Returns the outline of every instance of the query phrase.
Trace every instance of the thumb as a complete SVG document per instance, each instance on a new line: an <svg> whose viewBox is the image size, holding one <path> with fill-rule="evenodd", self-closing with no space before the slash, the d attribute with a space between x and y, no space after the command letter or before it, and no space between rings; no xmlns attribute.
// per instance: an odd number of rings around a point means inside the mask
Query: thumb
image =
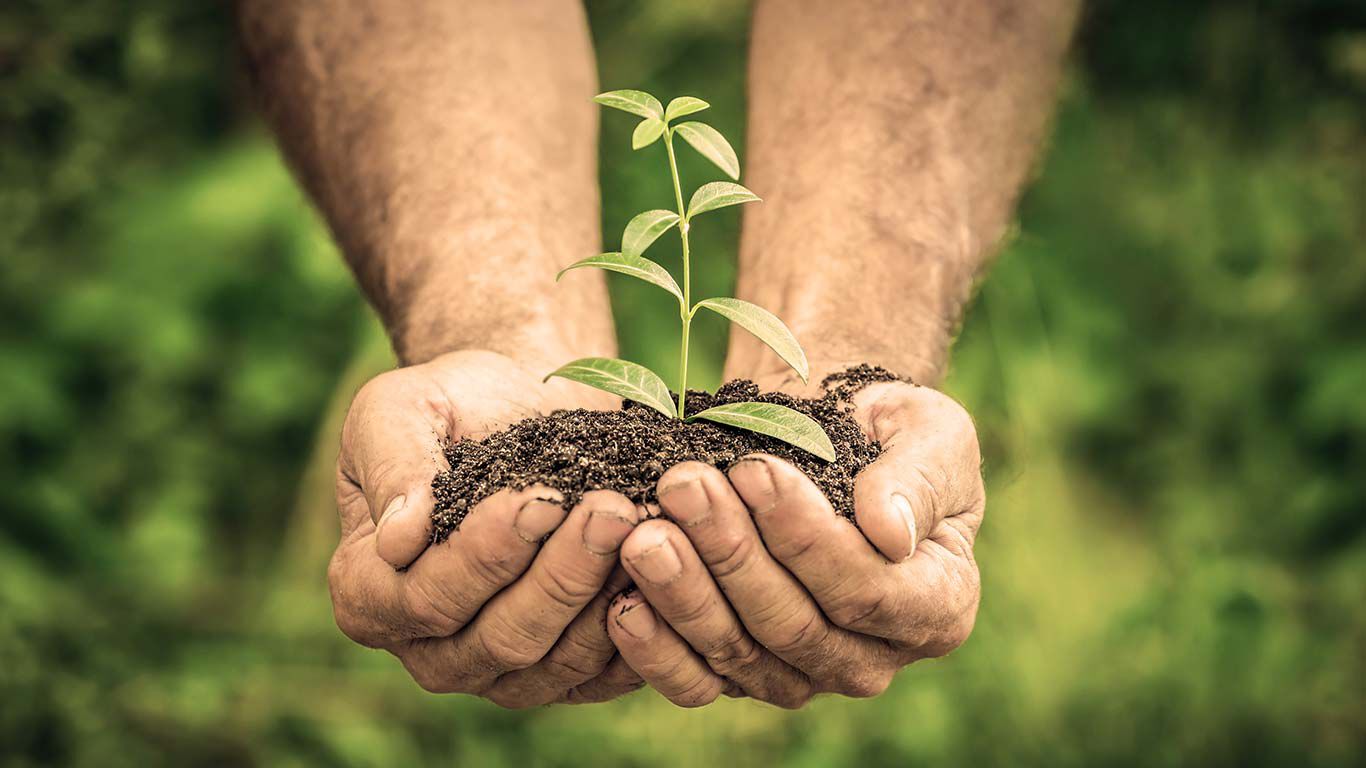
<svg viewBox="0 0 1366 768"><path fill-rule="evenodd" d="M938 393L924 388L906 392L896 392L873 406L871 421L885 452L859 474L855 486L855 519L869 541L890 561L899 562L913 556L919 543L928 538L943 519L979 506L983 497L979 444L970 417L954 401Z"/></svg>
<svg viewBox="0 0 1366 768"><path fill-rule="evenodd" d="M404 568L411 564L429 545L433 529L431 517L434 507L431 483L437 471L436 466L430 466L427 472L419 474L410 471L393 477L366 490L367 501L376 524L376 549L379 556L395 568Z"/></svg>
<svg viewBox="0 0 1366 768"><path fill-rule="evenodd" d="M370 383L358 394L343 430L341 463L346 473L364 495L370 517L376 528L375 538L377 554L395 568L405 568L417 559L428 546L433 529L431 517L435 504L431 482L441 466L436 436L445 432L445 424L433 415L424 415L424 410L413 406L414 399L383 386L371 386L382 382L383 376Z"/></svg>

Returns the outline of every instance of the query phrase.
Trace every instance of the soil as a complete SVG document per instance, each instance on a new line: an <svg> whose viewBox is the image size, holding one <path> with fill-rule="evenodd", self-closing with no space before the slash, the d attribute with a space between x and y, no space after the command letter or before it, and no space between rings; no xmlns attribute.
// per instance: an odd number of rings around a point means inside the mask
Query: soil
<svg viewBox="0 0 1366 768"><path fill-rule="evenodd" d="M626 401L619 411L562 410L513 424L509 429L478 440L447 441L443 448L450 469L434 477L433 542L445 541L477 503L501 488L544 484L562 493L566 508L572 508L587 490L614 489L642 506L656 503L656 482L668 467L690 459L711 464L724 471L743 456L760 451L787 460L807 474L823 491L837 513L852 518L854 478L879 455L882 446L866 437L850 413L852 396L867 384L900 379L881 367L861 365L831 375L821 382L825 394L819 399L801 399L778 393L764 393L750 380L734 380L723 385L715 394L689 390L686 410L692 413L731 402L757 401L780 404L805 413L821 423L835 447L837 460L828 462L778 440L747 431L703 421L689 423L667 417L649 407Z"/></svg>

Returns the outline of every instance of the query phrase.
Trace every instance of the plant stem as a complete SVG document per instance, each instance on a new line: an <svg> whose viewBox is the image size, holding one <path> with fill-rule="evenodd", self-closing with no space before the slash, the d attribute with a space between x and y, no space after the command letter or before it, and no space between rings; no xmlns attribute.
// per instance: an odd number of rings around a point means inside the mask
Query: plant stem
<svg viewBox="0 0 1366 768"><path fill-rule="evenodd" d="M691 319L689 242L688 237L689 225L681 191L681 185L672 143L673 129L666 129L665 142L680 221L679 226L682 248L683 282L682 287L684 299L680 307L681 337L677 413L680 420L685 417L685 403L686 399L690 325Z"/></svg>

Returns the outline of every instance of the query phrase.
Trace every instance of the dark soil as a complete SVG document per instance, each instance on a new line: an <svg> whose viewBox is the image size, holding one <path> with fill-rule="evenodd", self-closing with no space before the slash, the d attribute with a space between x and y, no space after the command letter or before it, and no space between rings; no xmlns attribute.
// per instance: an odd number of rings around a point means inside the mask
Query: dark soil
<svg viewBox="0 0 1366 768"><path fill-rule="evenodd" d="M478 440L448 441L443 447L450 469L440 473L432 480L435 499L433 542L445 541L477 503L501 488L544 484L563 493L565 507L573 507L587 490L614 489L639 504L655 503L656 483L666 468L689 459L709 463L724 471L743 456L760 451L792 462L816 482L838 513L852 518L854 477L881 453L881 445L867 439L849 412L851 396L868 384L899 379L884 368L862 365L829 376L821 383L826 395L818 399L799 399L777 393L762 393L749 379L728 382L714 394L690 390L687 411L694 413L716 405L747 401L773 402L801 411L821 423L836 449L837 460L828 462L771 437L704 421L689 423L666 417L651 408L626 401L620 411L563 410L516 423L507 430Z"/></svg>

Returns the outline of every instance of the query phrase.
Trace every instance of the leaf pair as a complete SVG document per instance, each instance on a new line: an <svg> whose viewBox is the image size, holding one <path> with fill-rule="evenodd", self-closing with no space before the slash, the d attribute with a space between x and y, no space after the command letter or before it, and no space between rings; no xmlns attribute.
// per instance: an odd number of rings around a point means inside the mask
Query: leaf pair
<svg viewBox="0 0 1366 768"><path fill-rule="evenodd" d="M722 316L742 327L768 346L796 371L804 382L809 379L809 364L800 344L787 326L776 316L759 306L739 299L724 297L701 300L690 310L689 319L699 309L705 308ZM557 276L557 280L566 272L577 268L592 267L629 275L661 287L683 302L682 293L672 276L655 262L642 257L613 252L601 254L578 262L564 269Z"/></svg>
<svg viewBox="0 0 1366 768"><path fill-rule="evenodd" d="M779 439L828 461L836 458L833 445L819 423L804 414L777 404L754 402L744 402L718 406L687 416L687 421L706 420L755 432ZM667 385L658 375L643 366L628 361L612 358L584 358L567 364L546 376L546 380L557 376L588 385L651 407L669 418L674 418L674 403Z"/></svg>
<svg viewBox="0 0 1366 768"><path fill-rule="evenodd" d="M632 148L638 150L654 143L669 130L669 124L678 118L707 109L710 104L694 97L681 97L673 99L665 109L654 96L642 91L628 89L606 92L595 97L594 101L602 105L644 117L632 134ZM720 132L705 123L691 121L675 125L672 130L733 179L738 180L740 171L738 158L733 148Z"/></svg>

